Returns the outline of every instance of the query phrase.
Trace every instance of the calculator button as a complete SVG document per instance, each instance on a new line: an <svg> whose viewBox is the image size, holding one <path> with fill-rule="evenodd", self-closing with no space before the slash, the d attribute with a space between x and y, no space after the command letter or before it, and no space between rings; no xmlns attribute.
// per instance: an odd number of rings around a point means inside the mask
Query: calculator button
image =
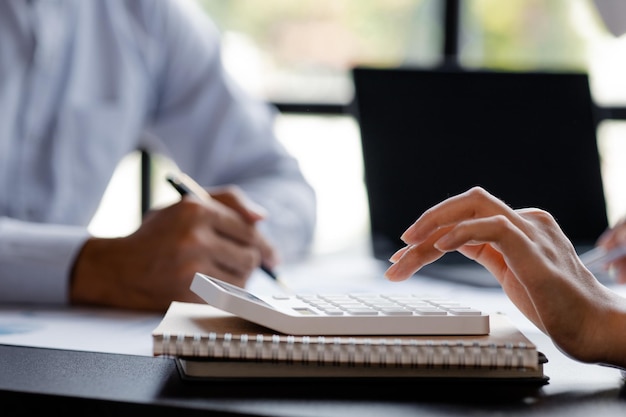
<svg viewBox="0 0 626 417"><path fill-rule="evenodd" d="M352 300L353 298L348 295L344 294L319 294L319 297L326 300Z"/></svg>
<svg viewBox="0 0 626 417"><path fill-rule="evenodd" d="M344 315L344 311L339 309L323 309L321 310L325 313L323 314L335 316Z"/></svg>
<svg viewBox="0 0 626 417"><path fill-rule="evenodd" d="M456 315L480 315L483 313L480 311L475 309L467 308L450 308L446 310L451 314Z"/></svg>
<svg viewBox="0 0 626 417"><path fill-rule="evenodd" d="M348 308L344 310L349 314L352 315L378 315L378 311L373 309L359 308Z"/></svg>
<svg viewBox="0 0 626 417"><path fill-rule="evenodd" d="M435 315L447 315L447 311L436 308L431 308L425 307L427 308L418 308L414 310L415 314L422 315L430 315L428 316Z"/></svg>
<svg viewBox="0 0 626 417"><path fill-rule="evenodd" d="M400 308L392 309L388 308L384 308L380 310L381 313L385 315L392 315L396 316L403 315L413 315L412 311Z"/></svg>
<svg viewBox="0 0 626 417"><path fill-rule="evenodd" d="M369 305L369 307L379 310L390 309L401 309L405 310L404 306L399 305L395 304L377 304L373 305Z"/></svg>
<svg viewBox="0 0 626 417"><path fill-rule="evenodd" d="M410 302L405 302L399 303L402 305L408 308L413 308L411 309L420 308L432 308L433 306L434 305L424 302L418 302L412 301Z"/></svg>
<svg viewBox="0 0 626 417"><path fill-rule="evenodd" d="M341 303L332 303L336 306L340 308L348 309L349 308L356 309L364 307L367 307L360 303L343 302Z"/></svg>
<svg viewBox="0 0 626 417"><path fill-rule="evenodd" d="M304 301L311 301L318 300L321 298L316 295L308 294L300 294L295 296L298 298Z"/></svg>
<svg viewBox="0 0 626 417"><path fill-rule="evenodd" d="M294 312L295 311L300 314L306 316L313 316L318 315L318 313L310 309L306 308L294 308Z"/></svg>
<svg viewBox="0 0 626 417"><path fill-rule="evenodd" d="M443 309L456 308L468 308L458 303L444 302L436 302L433 304Z"/></svg>
<svg viewBox="0 0 626 417"><path fill-rule="evenodd" d="M272 296L273 299L278 300L287 300L291 299L291 296L287 295L280 294L276 294Z"/></svg>
<svg viewBox="0 0 626 417"><path fill-rule="evenodd" d="M310 305L321 310L334 309L336 309L336 306L332 304L328 303L310 303Z"/></svg>

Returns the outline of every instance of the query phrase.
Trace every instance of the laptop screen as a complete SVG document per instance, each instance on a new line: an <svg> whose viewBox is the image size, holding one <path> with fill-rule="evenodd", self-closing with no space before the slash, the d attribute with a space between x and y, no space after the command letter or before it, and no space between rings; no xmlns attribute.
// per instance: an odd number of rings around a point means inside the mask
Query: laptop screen
<svg viewBox="0 0 626 417"><path fill-rule="evenodd" d="M579 73L528 73L473 71L442 71L405 68L383 69L357 67L352 72L355 89L355 111L360 127L374 256L385 260L402 245L399 236L426 208L478 184L514 208L537 207L551 211L568 237L577 245L592 245L608 224L596 135L596 128L587 75Z"/></svg>

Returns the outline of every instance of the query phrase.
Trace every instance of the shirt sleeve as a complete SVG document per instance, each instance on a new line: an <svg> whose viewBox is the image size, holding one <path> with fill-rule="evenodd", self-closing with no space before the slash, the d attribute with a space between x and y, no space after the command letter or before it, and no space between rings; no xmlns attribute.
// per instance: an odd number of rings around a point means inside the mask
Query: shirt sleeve
<svg viewBox="0 0 626 417"><path fill-rule="evenodd" d="M26 302L59 304L68 302L69 290L68 286L71 267L78 252L89 237L87 230L81 227L34 223L21 221L0 216L0 303L9 302Z"/></svg>
<svg viewBox="0 0 626 417"><path fill-rule="evenodd" d="M265 208L269 215L258 227L278 249L283 260L288 261L300 259L308 253L312 242L316 220L316 199L314 191L303 175L298 162L285 148L275 135L275 109L267 103L243 91L229 76L222 63L219 32L204 12L189 5L177 8L179 2L161 3L173 9L167 10L155 22L153 12L150 30L164 55L156 61L163 63L155 79L159 80L149 137L158 138L176 164L204 186L214 186L235 184L242 188L250 198Z"/></svg>

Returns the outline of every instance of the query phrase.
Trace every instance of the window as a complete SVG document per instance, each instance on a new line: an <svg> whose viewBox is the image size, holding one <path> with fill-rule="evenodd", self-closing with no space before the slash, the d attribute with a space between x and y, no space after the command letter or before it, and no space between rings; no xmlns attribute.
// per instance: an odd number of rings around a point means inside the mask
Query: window
<svg viewBox="0 0 626 417"><path fill-rule="evenodd" d="M441 31L438 16L442 2L435 0L401 0L379 1L347 0L338 2L334 0L303 0L296 2L285 0L266 0L262 2L251 0L198 0L201 6L216 23L224 35L226 62L230 70L252 91L271 101L345 103L351 98L352 88L348 73L349 68L356 63L393 66L408 63L416 65L433 65L439 60Z"/></svg>
<svg viewBox="0 0 626 417"><path fill-rule="evenodd" d="M509 70L561 70L584 71L589 73L592 92L595 102L601 106L624 106L626 102L626 48L626 35L617 38L608 32L592 0L509 0L505 2L497 0L466 0L461 3L461 36L459 59L461 65L469 68L478 67ZM599 149L602 156L609 220L613 223L626 214L626 191L623 180L626 176L626 121L606 120L601 123L598 132Z"/></svg>

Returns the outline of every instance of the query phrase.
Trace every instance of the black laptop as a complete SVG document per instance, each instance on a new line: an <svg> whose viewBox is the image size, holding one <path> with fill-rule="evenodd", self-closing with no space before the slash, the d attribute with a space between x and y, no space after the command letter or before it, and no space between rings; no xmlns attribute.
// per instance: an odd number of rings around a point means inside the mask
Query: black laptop
<svg viewBox="0 0 626 417"><path fill-rule="evenodd" d="M357 67L352 72L355 89L354 111L360 126L366 185L369 205L373 256L385 260L402 245L399 236L426 208L478 184L514 208L537 207L550 211L581 253L591 248L608 223L596 134L596 123L587 75L582 73L497 72L487 71L429 70L410 68L388 69ZM432 275L481 286L497 285L495 279L481 266L457 253L450 253L421 271ZM467 262L475 264L475 268L468 268Z"/></svg>

